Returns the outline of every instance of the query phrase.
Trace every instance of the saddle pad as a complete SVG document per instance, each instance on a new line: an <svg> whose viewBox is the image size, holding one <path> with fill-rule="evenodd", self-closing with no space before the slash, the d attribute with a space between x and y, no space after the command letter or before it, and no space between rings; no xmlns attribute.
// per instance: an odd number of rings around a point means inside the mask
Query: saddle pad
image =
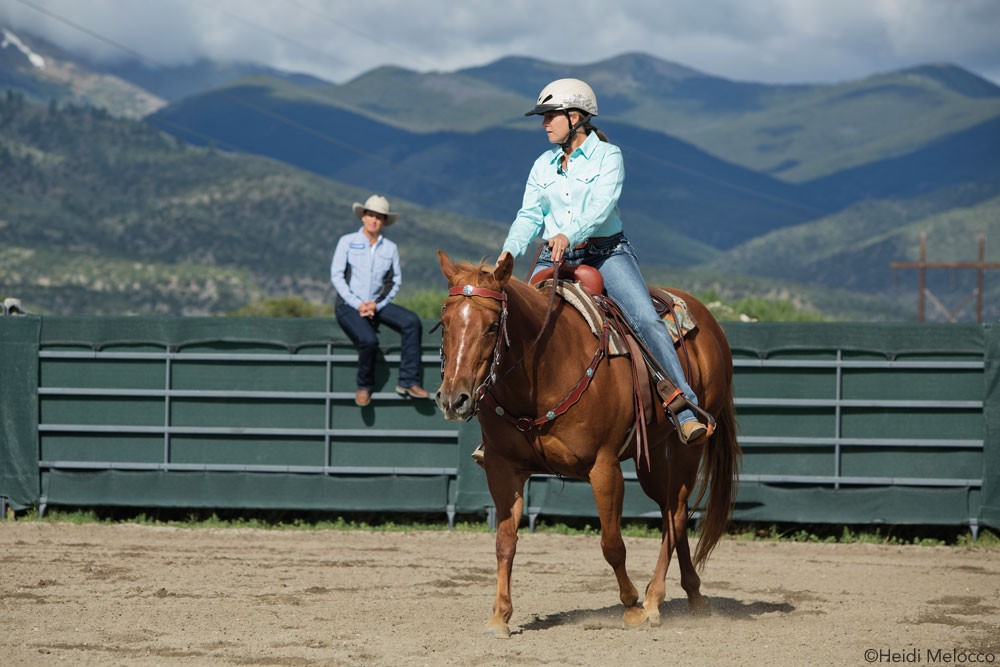
<svg viewBox="0 0 1000 667"><path fill-rule="evenodd" d="M674 303L674 310L681 328L681 334L685 337L698 326L690 312L689 308L683 298L672 292L660 288L652 287L650 291L668 295L667 301L672 299ZM676 323L669 313L663 312L661 316L675 345L679 342Z"/></svg>
<svg viewBox="0 0 1000 667"><path fill-rule="evenodd" d="M583 287L577 282L560 280L557 295L576 309L581 314L596 337L600 337L603 314ZM677 319L680 323L682 333L685 337L696 328L697 324L690 312L686 303L680 296L660 288L650 288L660 293L665 301L673 300ZM628 347L622 340L620 335L612 328L609 339L610 356L628 356ZM661 317L675 345L679 342L674 318L664 312ZM553 281L549 278L535 285L536 289L543 290L551 286Z"/></svg>
<svg viewBox="0 0 1000 667"><path fill-rule="evenodd" d="M576 309L581 314L596 337L600 337L603 319L603 314L587 292L579 283L560 279L556 294ZM609 333L609 356L625 356L628 352L628 347L613 327ZM550 287L553 282L550 278L534 285L540 291Z"/></svg>

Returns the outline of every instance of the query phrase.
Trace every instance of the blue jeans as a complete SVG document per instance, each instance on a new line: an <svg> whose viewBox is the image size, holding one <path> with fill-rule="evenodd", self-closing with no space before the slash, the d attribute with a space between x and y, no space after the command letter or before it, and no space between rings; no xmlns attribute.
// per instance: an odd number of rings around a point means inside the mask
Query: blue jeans
<svg viewBox="0 0 1000 667"><path fill-rule="evenodd" d="M336 319L343 330L357 347L359 358L357 376L357 388L371 391L374 387L374 370L378 349L378 342L375 325L383 323L401 334L401 358L399 370L399 385L406 388L420 385L421 323L416 314L402 307L390 303L377 312L371 320L360 315L358 310L340 302L336 308Z"/></svg>
<svg viewBox="0 0 1000 667"><path fill-rule="evenodd" d="M588 245L580 250L568 249L564 254L564 262L589 265L599 270L603 277L606 292L621 308L626 318L643 343L668 374L675 385L682 391L689 402L698 406L697 397L687 383L673 343L665 325L655 311L644 280L640 272L634 250L623 234L619 233L603 241ZM550 248L544 246L532 274L552 265ZM681 424L695 420L695 416L689 408L677 415Z"/></svg>

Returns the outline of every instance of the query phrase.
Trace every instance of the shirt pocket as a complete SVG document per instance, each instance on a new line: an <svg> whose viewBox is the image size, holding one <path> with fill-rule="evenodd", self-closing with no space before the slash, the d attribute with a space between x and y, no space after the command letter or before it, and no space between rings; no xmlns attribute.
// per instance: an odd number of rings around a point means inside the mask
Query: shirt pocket
<svg viewBox="0 0 1000 667"><path fill-rule="evenodd" d="M381 250L376 250L374 258L374 273L377 279L381 279L387 273L392 269L394 255L391 251Z"/></svg>
<svg viewBox="0 0 1000 667"><path fill-rule="evenodd" d="M591 160L580 166L579 170L574 170L573 177L577 184L586 186L592 184L600 175L600 164L595 160Z"/></svg>
<svg viewBox="0 0 1000 667"><path fill-rule="evenodd" d="M348 251L347 263L356 271L365 271L369 268L371 251L368 249L352 249Z"/></svg>
<svg viewBox="0 0 1000 667"><path fill-rule="evenodd" d="M556 179L555 175L546 175L536 179L537 193L537 198L543 214L547 215L552 209L552 201L556 183Z"/></svg>

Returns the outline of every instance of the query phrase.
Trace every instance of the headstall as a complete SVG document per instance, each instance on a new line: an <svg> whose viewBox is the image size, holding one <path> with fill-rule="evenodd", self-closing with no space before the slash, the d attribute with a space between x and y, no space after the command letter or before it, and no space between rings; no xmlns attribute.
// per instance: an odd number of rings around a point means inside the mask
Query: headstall
<svg viewBox="0 0 1000 667"><path fill-rule="evenodd" d="M498 336L495 345L490 371L475 392L473 416L477 413L480 402L486 403L498 415L526 435L538 454L533 435L537 428L563 414L578 401L591 382L602 359L607 356L610 327L607 317L604 319L599 345L582 377L566 397L555 407L539 417L516 417L508 413L496 400L488 388L498 381L497 374L501 356L501 339L510 348L510 343L506 324L507 320L507 294L503 291L499 292L485 288L469 285L460 285L449 288L449 296L482 297L491 298L501 302L501 311ZM445 360L442 340L441 354L443 378ZM545 465L544 457L539 455Z"/></svg>
<svg viewBox="0 0 1000 667"><path fill-rule="evenodd" d="M501 346L501 340L510 348L509 336L507 326L507 295L505 291L497 291L482 287L467 284L454 286L449 289L449 296L458 296L471 297L476 296L494 299L501 303L501 310L498 333L492 357L490 371L474 393L474 404L473 417L478 410L478 405L489 386L497 381L497 371L502 353ZM441 365L441 375L443 379L446 358L444 357L443 341L440 349Z"/></svg>

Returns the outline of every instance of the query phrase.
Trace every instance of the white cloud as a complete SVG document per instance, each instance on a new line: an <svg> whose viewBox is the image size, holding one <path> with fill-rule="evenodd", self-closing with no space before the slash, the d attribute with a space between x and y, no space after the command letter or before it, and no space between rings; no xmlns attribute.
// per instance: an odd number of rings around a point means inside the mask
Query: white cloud
<svg viewBox="0 0 1000 667"><path fill-rule="evenodd" d="M577 0L572 3L542 3L527 0L493 1L487 0L402 2L398 0L367 0L363 3L334 0L163 0L139 2L132 0L6 0L0 7L0 22L37 33L65 47L100 57L119 57L119 49L28 7L27 1L159 62L178 63L202 56L253 61L285 69L305 71L340 82L381 64L396 64L422 70L449 70L483 64L506 55L527 55L559 62L591 62L629 51L641 51L728 78L776 82L841 80L928 62L952 62L1000 82L1000 3L995 0L728 0L626 0L616 5L602 0Z"/></svg>

